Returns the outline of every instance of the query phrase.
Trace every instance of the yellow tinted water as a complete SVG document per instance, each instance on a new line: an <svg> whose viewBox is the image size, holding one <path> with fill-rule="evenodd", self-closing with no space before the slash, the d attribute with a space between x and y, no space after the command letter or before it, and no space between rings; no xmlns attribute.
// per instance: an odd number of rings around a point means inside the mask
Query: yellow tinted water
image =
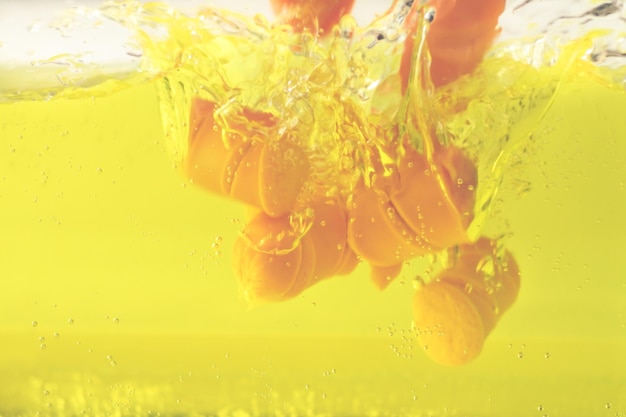
<svg viewBox="0 0 626 417"><path fill-rule="evenodd" d="M625 241L626 126L621 111L626 105L624 91L594 77L589 65L569 71L543 118L524 112L515 125L524 146L498 144L511 154L501 190L483 227L487 231L510 234L506 246L515 254L523 274L519 299L490 336L481 357L463 368L444 368L431 363L421 352L411 328L412 273L424 267L417 262L381 294L369 281L367 268L360 266L353 274L318 284L293 301L250 308L242 301L232 272L230 249L245 217L242 206L193 187L182 177L163 131L155 83L142 84L105 96L0 104L0 322L0 416L148 415L297 415L626 416L626 279L621 269ZM457 129L462 118L479 121L486 106L505 107L495 93L465 115L450 121L450 129ZM529 89L552 82L554 75L546 69L526 80ZM489 125L475 128L489 132Z"/></svg>

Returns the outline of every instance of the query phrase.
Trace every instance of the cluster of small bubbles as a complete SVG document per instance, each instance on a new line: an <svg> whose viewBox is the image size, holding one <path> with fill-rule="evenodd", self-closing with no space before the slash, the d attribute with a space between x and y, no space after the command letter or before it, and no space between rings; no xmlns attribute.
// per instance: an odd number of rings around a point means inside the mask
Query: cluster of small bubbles
<svg viewBox="0 0 626 417"><path fill-rule="evenodd" d="M113 355L107 355L106 358L110 365L112 366L116 366L117 364L117 363L112 356Z"/></svg>
<svg viewBox="0 0 626 417"><path fill-rule="evenodd" d="M211 248L213 252L213 255L218 257L221 256L221 247L223 240L224 239L220 236L216 236L212 244L211 243Z"/></svg>

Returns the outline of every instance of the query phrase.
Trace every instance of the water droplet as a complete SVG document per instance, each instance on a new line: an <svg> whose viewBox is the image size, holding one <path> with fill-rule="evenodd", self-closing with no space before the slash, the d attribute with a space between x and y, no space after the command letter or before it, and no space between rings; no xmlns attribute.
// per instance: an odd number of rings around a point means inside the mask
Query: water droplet
<svg viewBox="0 0 626 417"><path fill-rule="evenodd" d="M33 321L32 323L32 327L36 327L38 326L38 322L37 321Z"/></svg>
<svg viewBox="0 0 626 417"><path fill-rule="evenodd" d="M611 407L611 403L609 402L605 404L605 408L608 409L612 408Z"/></svg>
<svg viewBox="0 0 626 417"><path fill-rule="evenodd" d="M119 318L115 317L113 319L113 323L115 324L119 324Z"/></svg>
<svg viewBox="0 0 626 417"><path fill-rule="evenodd" d="M546 352L545 355L544 355L546 359L549 359L551 357L551 353L550 352Z"/></svg>
<svg viewBox="0 0 626 417"><path fill-rule="evenodd" d="M518 352L517 356L519 359L523 359L524 357L524 352L520 351L521 352Z"/></svg>
<svg viewBox="0 0 626 417"><path fill-rule="evenodd" d="M74 323L74 319L73 318L69 318L68 320L68 324L71 325L75 324Z"/></svg>
<svg viewBox="0 0 626 417"><path fill-rule="evenodd" d="M53 337L58 338L60 337L60 334L58 332L54 332L53 335Z"/></svg>
<svg viewBox="0 0 626 417"><path fill-rule="evenodd" d="M46 347L46 344L40 344L40 348L42 349L46 349L47 345Z"/></svg>
<svg viewBox="0 0 626 417"><path fill-rule="evenodd" d="M41 336L40 338L39 336L39 340L41 343L45 342L45 337Z"/></svg>

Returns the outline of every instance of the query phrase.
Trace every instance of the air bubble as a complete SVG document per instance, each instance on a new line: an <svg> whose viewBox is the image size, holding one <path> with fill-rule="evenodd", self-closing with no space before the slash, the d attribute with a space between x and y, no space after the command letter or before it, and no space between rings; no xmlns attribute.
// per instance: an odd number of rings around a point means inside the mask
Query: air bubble
<svg viewBox="0 0 626 417"><path fill-rule="evenodd" d="M385 34L385 38L389 41L391 42L395 42L399 37L400 33L397 29L398 28L388 28Z"/></svg>
<svg viewBox="0 0 626 417"><path fill-rule="evenodd" d="M38 326L38 322L36 321L34 321L30 324L32 324L32 327L36 327Z"/></svg>

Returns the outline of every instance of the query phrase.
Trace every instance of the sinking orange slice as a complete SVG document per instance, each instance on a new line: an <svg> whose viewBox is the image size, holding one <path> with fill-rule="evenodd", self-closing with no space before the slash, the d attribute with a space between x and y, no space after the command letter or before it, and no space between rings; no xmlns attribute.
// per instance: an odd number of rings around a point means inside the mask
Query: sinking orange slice
<svg viewBox="0 0 626 417"><path fill-rule="evenodd" d="M416 291L413 303L414 320L419 342L433 360L440 364L453 366L465 364L477 357L482 349L484 341L496 325L502 315L514 302L519 291L519 272L514 259L510 253L498 254L496 250L496 242L482 237L476 243L458 246L458 249L450 249L450 256L454 258L453 251L459 251L450 268L443 270L434 280Z"/></svg>
<svg viewBox="0 0 626 417"><path fill-rule="evenodd" d="M234 260L235 270L244 296L250 301L280 301L292 298L311 286L324 279L349 273L355 268L358 260L346 242L347 219L346 208L335 202L315 202L310 205L314 212L313 225L303 235L299 235L292 226L290 216L286 215L278 218L272 217L261 211L254 215L237 240L234 252Z"/></svg>
<svg viewBox="0 0 626 417"><path fill-rule="evenodd" d="M245 108L241 112L229 126L227 133L215 120L215 113L218 107L216 103L195 98L192 103L189 147L185 163L187 176L197 184L210 191L231 197L246 204L260 208L272 217L280 217L293 210L299 193L308 176L309 164L305 151L300 147L282 138L255 137L253 142L247 135L260 135L256 132L251 132L247 120L251 126L258 125L257 131L262 132L268 130L274 133L273 127L278 123L271 115Z"/></svg>

